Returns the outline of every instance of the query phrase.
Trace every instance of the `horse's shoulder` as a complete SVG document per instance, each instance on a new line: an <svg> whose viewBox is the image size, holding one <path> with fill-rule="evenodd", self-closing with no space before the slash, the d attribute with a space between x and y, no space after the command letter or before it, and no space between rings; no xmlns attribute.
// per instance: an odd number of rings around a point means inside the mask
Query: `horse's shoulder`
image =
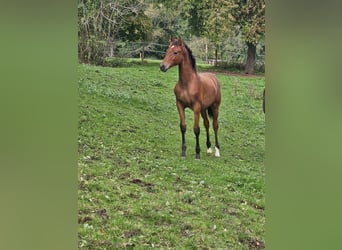
<svg viewBox="0 0 342 250"><path fill-rule="evenodd" d="M174 88L174 91L175 93L181 91L181 87L179 82L177 82Z"/></svg>
<svg viewBox="0 0 342 250"><path fill-rule="evenodd" d="M174 92L177 97L181 95L184 91L182 88L180 83L178 81L174 88Z"/></svg>

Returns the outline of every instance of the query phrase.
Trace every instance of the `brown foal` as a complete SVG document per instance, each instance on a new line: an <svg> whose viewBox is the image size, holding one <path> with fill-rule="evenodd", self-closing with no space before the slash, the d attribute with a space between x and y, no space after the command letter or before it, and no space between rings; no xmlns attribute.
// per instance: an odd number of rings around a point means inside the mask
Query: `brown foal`
<svg viewBox="0 0 342 250"><path fill-rule="evenodd" d="M218 122L219 108L221 100L221 95L219 83L214 74L208 73L197 73L196 66L196 62L189 47L179 38L177 39L171 38L170 45L162 62L160 65L160 70L165 72L170 68L178 64L179 74L179 80L175 86L174 91L176 98L176 104L180 118L180 128L182 135L182 156L186 157L186 145L185 140L186 126L184 109L188 108L192 109L194 113L194 133L196 137L196 159L200 159L200 152L199 139L200 129L199 124L200 114L202 116L207 137L207 153L211 153L211 144L209 136L209 122L207 112L213 119L213 125L215 136L215 156L218 157L220 156L218 137Z"/></svg>

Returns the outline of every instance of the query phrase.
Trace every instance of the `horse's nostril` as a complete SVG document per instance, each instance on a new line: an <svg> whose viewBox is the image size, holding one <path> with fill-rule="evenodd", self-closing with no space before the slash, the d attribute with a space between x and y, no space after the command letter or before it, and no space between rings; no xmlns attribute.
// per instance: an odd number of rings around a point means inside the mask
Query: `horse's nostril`
<svg viewBox="0 0 342 250"><path fill-rule="evenodd" d="M166 69L165 65L161 65L160 68L161 71L165 72L166 70Z"/></svg>

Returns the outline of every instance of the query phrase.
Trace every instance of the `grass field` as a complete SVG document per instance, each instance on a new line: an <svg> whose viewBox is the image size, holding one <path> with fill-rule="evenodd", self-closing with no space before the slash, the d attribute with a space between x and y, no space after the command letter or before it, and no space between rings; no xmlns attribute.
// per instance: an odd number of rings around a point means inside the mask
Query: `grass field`
<svg viewBox="0 0 342 250"><path fill-rule="evenodd" d="M265 249L265 199L264 136L265 126L261 95L265 82L264 77L246 77L218 74L222 92L222 100L219 121L220 159L206 154L205 131L201 121L201 160L195 160L195 137L192 131L193 113L187 109L186 118L188 129L186 134L187 146L187 158L181 158L181 134L179 130L179 121L173 89L178 77L177 66L166 73L160 72L158 63L148 62L144 65L136 65L129 67L110 68L82 65L78 66L79 106L79 136L78 140L79 154L79 212L78 216L79 228L78 249ZM210 129L213 143L212 123Z"/></svg>

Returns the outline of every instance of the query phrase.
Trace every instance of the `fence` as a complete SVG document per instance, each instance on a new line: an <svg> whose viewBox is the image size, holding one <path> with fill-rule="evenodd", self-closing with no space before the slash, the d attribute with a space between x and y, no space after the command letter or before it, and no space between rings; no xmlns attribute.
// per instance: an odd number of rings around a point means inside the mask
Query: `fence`
<svg viewBox="0 0 342 250"><path fill-rule="evenodd" d="M151 42L138 42L116 41L110 46L102 46L101 41L94 41L94 45L93 49L96 53L97 62L101 65L105 65L107 60L116 61L125 58L140 58L142 61L146 58L162 59L164 57L168 44L164 44ZM198 62L219 66L227 69L232 68L242 69L246 59L246 49L242 47L231 47L227 49L220 48L217 59L213 59L215 54L215 48L211 45L205 44L205 48L201 45L189 42L193 53ZM263 46L257 54L256 63L256 70L259 71L264 72L265 65L264 61L265 51Z"/></svg>

